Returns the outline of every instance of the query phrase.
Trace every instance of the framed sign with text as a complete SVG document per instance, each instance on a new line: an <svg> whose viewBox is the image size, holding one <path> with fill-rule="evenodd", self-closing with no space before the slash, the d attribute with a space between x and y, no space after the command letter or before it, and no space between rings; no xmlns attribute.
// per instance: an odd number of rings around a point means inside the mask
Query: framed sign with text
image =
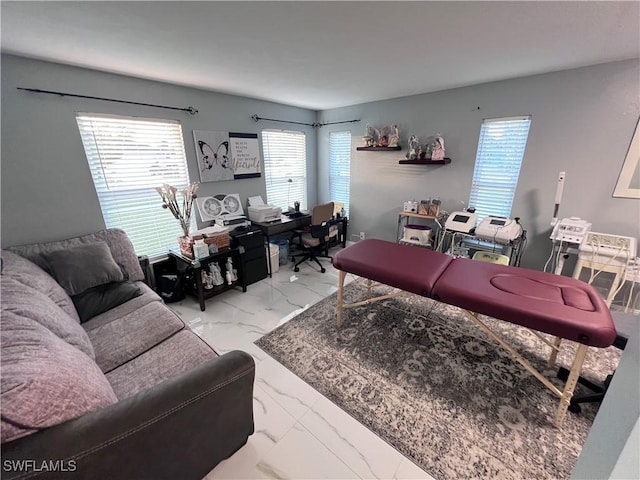
<svg viewBox="0 0 640 480"><path fill-rule="evenodd" d="M258 134L232 133L229 133L230 149L234 179L261 177L261 161L258 142Z"/></svg>
<svg viewBox="0 0 640 480"><path fill-rule="evenodd" d="M257 134L208 131L198 131L194 130L193 134L200 178L201 182L211 182L261 177L261 161Z"/></svg>

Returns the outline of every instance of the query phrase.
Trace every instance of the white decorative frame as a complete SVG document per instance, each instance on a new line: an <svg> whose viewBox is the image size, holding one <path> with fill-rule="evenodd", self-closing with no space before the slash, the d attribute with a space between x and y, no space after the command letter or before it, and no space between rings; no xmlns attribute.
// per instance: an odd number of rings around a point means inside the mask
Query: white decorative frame
<svg viewBox="0 0 640 480"><path fill-rule="evenodd" d="M624 162L616 185L612 197L636 198L640 199L640 119L639 119Z"/></svg>

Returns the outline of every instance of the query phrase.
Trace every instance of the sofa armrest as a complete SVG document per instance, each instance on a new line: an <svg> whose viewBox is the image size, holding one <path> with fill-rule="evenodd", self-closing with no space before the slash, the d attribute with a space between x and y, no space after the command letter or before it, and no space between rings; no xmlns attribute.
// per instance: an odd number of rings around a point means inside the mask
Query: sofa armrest
<svg viewBox="0 0 640 480"><path fill-rule="evenodd" d="M252 357L244 352L233 351L204 363L193 369L108 407L36 433L2 445L3 478L60 478L64 471L72 478L158 479L162 478L201 479L220 461L227 458L244 445L254 430L253 417L253 388L255 365ZM56 471L49 472L42 467L44 461ZM29 460L34 462L19 464L16 460Z"/></svg>

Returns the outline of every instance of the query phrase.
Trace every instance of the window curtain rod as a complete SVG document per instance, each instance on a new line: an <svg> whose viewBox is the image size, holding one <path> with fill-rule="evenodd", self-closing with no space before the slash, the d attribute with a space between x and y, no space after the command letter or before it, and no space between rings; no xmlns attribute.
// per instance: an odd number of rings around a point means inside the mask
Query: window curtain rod
<svg viewBox="0 0 640 480"><path fill-rule="evenodd" d="M191 106L184 108L175 107L129 101L100 97L83 95L37 89L17 87L17 89L31 92L56 95L90 99L137 105L183 111L187 112L192 115L196 115L199 111L197 109Z"/></svg>
<svg viewBox="0 0 640 480"><path fill-rule="evenodd" d="M317 123L319 122L309 123L299 122L283 120L275 119L260 117L256 114L255 114L250 117L256 122L263 120L284 123L294 124L301 125L310 126L314 128L322 127L328 125L347 123L351 123L360 122L360 119L354 120L334 122L324 123Z"/></svg>

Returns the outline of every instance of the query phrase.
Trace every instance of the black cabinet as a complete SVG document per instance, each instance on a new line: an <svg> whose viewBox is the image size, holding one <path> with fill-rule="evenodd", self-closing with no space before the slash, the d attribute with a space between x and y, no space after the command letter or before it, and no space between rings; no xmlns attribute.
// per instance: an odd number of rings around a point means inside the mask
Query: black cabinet
<svg viewBox="0 0 640 480"><path fill-rule="evenodd" d="M245 275L245 284L248 285L255 283L267 277L268 273L267 268L267 259L264 236L260 228L256 227L251 227L247 230L238 232L237 230L230 233L231 239L231 248L243 247L245 252L243 256L243 271Z"/></svg>

